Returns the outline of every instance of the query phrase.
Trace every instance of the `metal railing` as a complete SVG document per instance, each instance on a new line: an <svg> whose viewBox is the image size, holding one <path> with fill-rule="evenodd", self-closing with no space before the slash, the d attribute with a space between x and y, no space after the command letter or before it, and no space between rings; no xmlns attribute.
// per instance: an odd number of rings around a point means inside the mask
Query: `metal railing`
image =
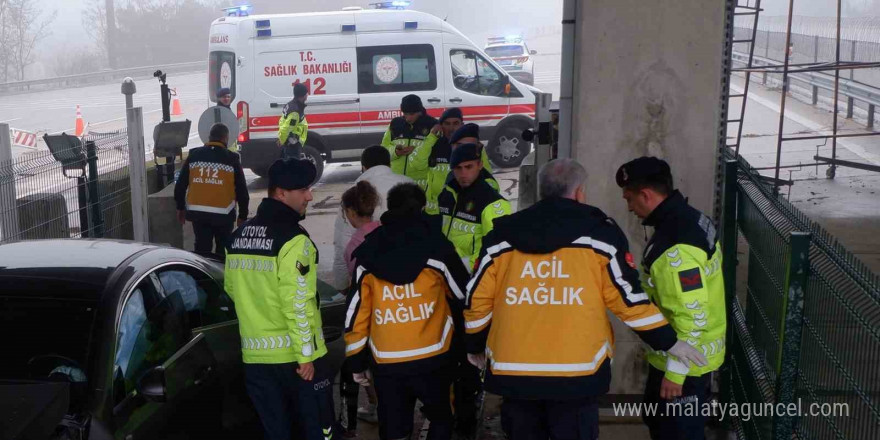
<svg viewBox="0 0 880 440"><path fill-rule="evenodd" d="M15 200L4 200L0 208L0 217L4 220L0 232L0 243L18 240L34 239L82 237L132 239L132 219L128 140L127 133L123 130L110 133L93 133L83 138L85 160L73 167L63 167L48 150L42 150L25 154L11 161L0 164L0 181L7 185L14 185ZM16 224L10 224L8 219L14 219Z"/></svg>
<svg viewBox="0 0 880 440"><path fill-rule="evenodd" d="M0 83L0 93L28 92L34 90L45 90L57 87L79 86L89 84L101 83L116 80L120 80L126 77L145 77L150 76L157 70L161 70L166 73L180 73L207 70L207 60L200 61L128 68L113 70L108 70L72 75L34 80Z"/></svg>
<svg viewBox="0 0 880 440"><path fill-rule="evenodd" d="M873 127L876 106L880 106L880 88L854 80L841 78L839 82L839 94L847 98L847 117L852 118L854 102L860 102L867 105L867 124L869 128ZM818 72L797 72L788 74L793 81L799 81L811 90L813 104L817 104L819 97L818 90L824 90L830 92L834 92L834 76L826 73ZM780 62L762 57L754 56L752 62L754 67L778 66ZM741 67L746 65L748 58L747 54L736 52L732 52L732 61ZM762 84L767 84L770 77L773 73L763 72ZM782 83L780 67L780 78L775 81L780 84Z"/></svg>
<svg viewBox="0 0 880 440"><path fill-rule="evenodd" d="M728 285L728 338L730 350L722 378L725 400L737 403L770 403L776 407L794 404L806 412L798 416L780 413L734 422L739 438L810 439L880 439L880 276L872 272L832 236L788 202L773 194L773 188L741 157L726 163L723 228L725 275ZM747 260L738 263L747 265L746 287L735 295L737 246L738 239L748 247ZM823 409L844 403L847 414L811 414L813 408Z"/></svg>

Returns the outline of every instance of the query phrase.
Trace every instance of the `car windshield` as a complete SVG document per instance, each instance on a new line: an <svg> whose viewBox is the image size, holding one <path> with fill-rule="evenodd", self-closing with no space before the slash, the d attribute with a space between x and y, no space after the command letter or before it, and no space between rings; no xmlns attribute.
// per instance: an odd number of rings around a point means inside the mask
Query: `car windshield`
<svg viewBox="0 0 880 440"><path fill-rule="evenodd" d="M69 300L61 300L53 298L39 298L31 292L11 292L5 286L3 296L0 296L0 331L5 337L3 362L0 362L0 379L27 379L38 380L65 375L71 382L86 382L84 371L90 335L95 315L95 304L91 301Z"/></svg>
<svg viewBox="0 0 880 440"><path fill-rule="evenodd" d="M501 46L495 46L489 47L485 49L486 54L493 58L502 57L508 57L519 56L524 54L523 46L517 45L505 45Z"/></svg>

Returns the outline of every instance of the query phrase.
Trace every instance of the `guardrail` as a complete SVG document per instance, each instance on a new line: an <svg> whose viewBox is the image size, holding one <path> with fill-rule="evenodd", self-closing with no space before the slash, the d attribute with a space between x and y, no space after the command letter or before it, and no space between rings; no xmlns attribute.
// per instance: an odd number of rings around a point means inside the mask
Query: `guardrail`
<svg viewBox="0 0 880 440"><path fill-rule="evenodd" d="M874 87L864 83L849 79L839 78L839 94L848 98L846 118L852 118L855 100L868 105L867 128L873 128L875 111L876 106L880 106L880 89ZM834 76L819 72L799 72L788 74L793 79L810 85L812 89L812 102L815 106L818 102L818 89L834 92ZM752 67L779 66L779 61L761 57L755 55L752 60ZM740 52L733 52L731 56L734 63L738 63L744 67L748 62L748 55ZM763 72L763 83L766 84L768 72ZM781 66L777 74L782 74Z"/></svg>
<svg viewBox="0 0 880 440"><path fill-rule="evenodd" d="M107 70L89 73L34 80L11 82L0 84L0 93L28 92L34 90L47 90L57 87L66 87L120 80L126 77L137 77L150 76L157 70L161 70L166 73L181 73L207 69L207 60L201 61L128 68L112 70Z"/></svg>

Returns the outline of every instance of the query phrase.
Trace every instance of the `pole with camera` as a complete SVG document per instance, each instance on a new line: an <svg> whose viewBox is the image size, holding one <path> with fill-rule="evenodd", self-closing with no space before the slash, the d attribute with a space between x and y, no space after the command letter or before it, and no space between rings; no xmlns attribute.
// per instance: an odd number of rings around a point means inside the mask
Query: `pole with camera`
<svg viewBox="0 0 880 440"><path fill-rule="evenodd" d="M182 159L182 149L187 146L191 121L187 120L183 121L172 122L170 109L171 103L171 90L167 83L167 74L158 69L153 75L160 83L160 91L162 114L162 121L154 128L154 162L156 163L158 190L162 189L168 184L172 183L174 179L176 156ZM159 157L165 157L165 164L159 165Z"/></svg>
<svg viewBox="0 0 880 440"><path fill-rule="evenodd" d="M535 93L536 101L536 110L535 127L524 131L522 135L523 139L534 144L534 150L523 160L520 170L518 210L523 210L538 201L538 172L543 165L557 157L556 140L558 136L558 107L553 110L552 94L546 93Z"/></svg>

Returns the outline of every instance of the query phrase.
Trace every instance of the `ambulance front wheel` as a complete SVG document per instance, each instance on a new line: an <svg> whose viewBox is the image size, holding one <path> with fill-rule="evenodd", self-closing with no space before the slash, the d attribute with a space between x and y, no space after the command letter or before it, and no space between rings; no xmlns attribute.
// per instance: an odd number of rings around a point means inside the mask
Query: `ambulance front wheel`
<svg viewBox="0 0 880 440"><path fill-rule="evenodd" d="M523 129L527 127L516 124L508 124L500 127L487 148L488 155L493 164L500 168L511 168L519 166L525 157L530 152L531 146L529 142L525 141L522 137Z"/></svg>
<svg viewBox="0 0 880 440"><path fill-rule="evenodd" d="M322 176L324 169L325 161L323 155L314 147L310 145L306 145L303 150L304 155L306 159L310 160L315 166L316 170L316 176L315 183L319 182Z"/></svg>

